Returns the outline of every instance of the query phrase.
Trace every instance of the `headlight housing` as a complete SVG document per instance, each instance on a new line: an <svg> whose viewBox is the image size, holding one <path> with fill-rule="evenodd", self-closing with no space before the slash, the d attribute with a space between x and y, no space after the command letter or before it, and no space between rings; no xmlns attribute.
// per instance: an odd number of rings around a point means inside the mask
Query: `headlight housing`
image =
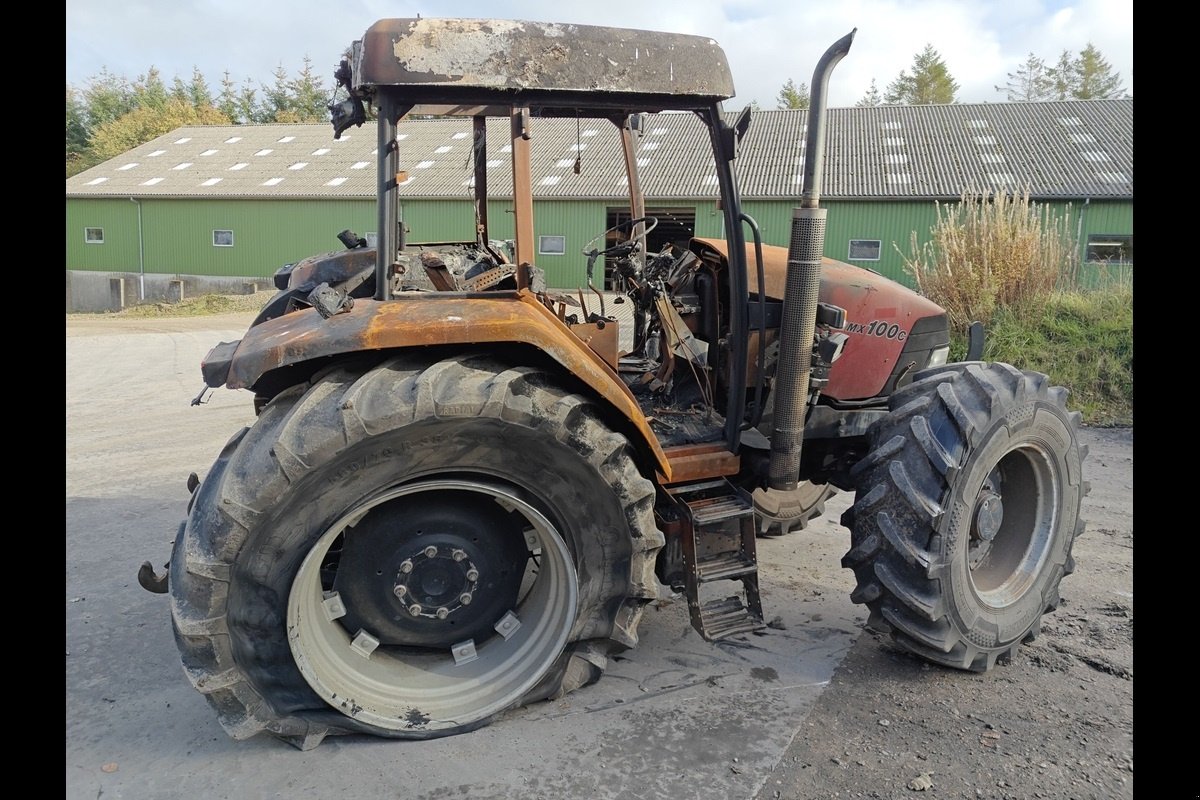
<svg viewBox="0 0 1200 800"><path fill-rule="evenodd" d="M941 366L947 363L950 349L949 345L935 348L930 353L929 361L926 366L929 368Z"/></svg>

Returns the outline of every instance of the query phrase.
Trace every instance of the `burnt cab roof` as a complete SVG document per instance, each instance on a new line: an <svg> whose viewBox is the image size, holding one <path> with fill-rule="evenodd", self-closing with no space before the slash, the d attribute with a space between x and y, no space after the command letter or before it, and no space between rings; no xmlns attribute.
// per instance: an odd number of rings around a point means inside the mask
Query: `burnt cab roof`
<svg viewBox="0 0 1200 800"><path fill-rule="evenodd" d="M508 20L403 18L379 20L353 46L353 83L356 89L372 95L377 87L400 87L415 102L506 102L518 99L552 105L614 105L627 108L640 107L647 109L700 107L733 96L734 88L726 57L720 46L708 37L597 26Z"/></svg>

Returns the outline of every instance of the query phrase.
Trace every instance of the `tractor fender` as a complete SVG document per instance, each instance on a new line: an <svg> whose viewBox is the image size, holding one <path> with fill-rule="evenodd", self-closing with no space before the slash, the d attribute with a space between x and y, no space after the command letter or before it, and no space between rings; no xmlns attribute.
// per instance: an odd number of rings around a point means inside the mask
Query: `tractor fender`
<svg viewBox="0 0 1200 800"><path fill-rule="evenodd" d="M406 294L389 301L356 298L348 310L323 318L314 308L300 310L255 324L239 342L218 344L205 360L204 373L209 386L223 384L232 389L251 388L270 371L315 359L371 351L383 351L425 346L512 343L530 345L547 354L628 422L635 449L652 455L657 470L669 479L672 468L633 395L614 370L594 352L529 291L458 294L427 292ZM227 371L219 362L226 361Z"/></svg>

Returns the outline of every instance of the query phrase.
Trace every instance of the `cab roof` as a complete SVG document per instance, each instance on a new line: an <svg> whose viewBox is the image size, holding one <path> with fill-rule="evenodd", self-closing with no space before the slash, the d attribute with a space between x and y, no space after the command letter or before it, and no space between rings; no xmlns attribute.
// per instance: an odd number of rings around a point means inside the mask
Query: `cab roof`
<svg viewBox="0 0 1200 800"><path fill-rule="evenodd" d="M703 107L733 96L734 88L726 56L715 40L700 36L588 25L507 20L398 18L378 20L353 47L353 82L355 89L372 95L378 87L404 87L404 95L416 103L496 103L527 102L541 105L615 107L648 110Z"/></svg>

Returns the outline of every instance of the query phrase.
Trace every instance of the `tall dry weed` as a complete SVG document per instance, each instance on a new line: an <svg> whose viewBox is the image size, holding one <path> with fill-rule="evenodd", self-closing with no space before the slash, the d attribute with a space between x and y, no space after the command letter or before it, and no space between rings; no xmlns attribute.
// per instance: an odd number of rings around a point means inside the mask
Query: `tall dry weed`
<svg viewBox="0 0 1200 800"><path fill-rule="evenodd" d="M1074 286L1078 271L1077 242L1070 232L1070 205L1062 215L1031 201L1027 190L1022 193L964 193L958 204L939 204L930 240L919 245L915 231L911 237L909 255L899 251L920 292L946 308L953 327L960 330L975 320L989 323L998 308L1004 307L1022 315L1039 313L1056 288Z"/></svg>

